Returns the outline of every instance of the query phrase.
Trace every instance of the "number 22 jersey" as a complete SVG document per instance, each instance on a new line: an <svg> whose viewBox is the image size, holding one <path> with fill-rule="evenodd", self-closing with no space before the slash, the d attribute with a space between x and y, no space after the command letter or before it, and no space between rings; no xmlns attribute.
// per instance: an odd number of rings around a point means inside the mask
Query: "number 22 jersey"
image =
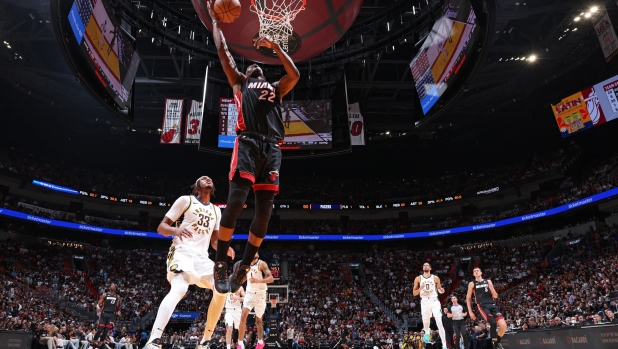
<svg viewBox="0 0 618 349"><path fill-rule="evenodd" d="M273 86L265 80L252 78L247 77L245 83L235 97L235 103L238 110L238 118L236 128L236 132L248 131L255 132L273 137L280 140L284 139L285 133L282 119L281 104L280 97Z"/></svg>
<svg viewBox="0 0 618 349"><path fill-rule="evenodd" d="M195 196L183 196L176 200L165 216L174 222L183 217L179 227L188 229L192 234L192 238L185 237L181 240L177 237L173 238L172 246L177 246L182 245L187 247L193 252L199 255L208 255L208 248L210 243L212 232L219 229L221 214L220 208L211 203L205 204L201 203Z"/></svg>

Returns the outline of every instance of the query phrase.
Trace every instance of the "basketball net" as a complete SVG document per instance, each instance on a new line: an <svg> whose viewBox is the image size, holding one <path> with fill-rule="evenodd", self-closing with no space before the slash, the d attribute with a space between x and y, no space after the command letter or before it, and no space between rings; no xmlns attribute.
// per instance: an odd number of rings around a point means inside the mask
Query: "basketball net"
<svg viewBox="0 0 618 349"><path fill-rule="evenodd" d="M271 300L270 298L271 307L272 309L276 309L277 302L278 302L277 298L272 298Z"/></svg>
<svg viewBox="0 0 618 349"><path fill-rule="evenodd" d="M267 37L273 42L278 43L287 54L288 50L288 37L293 34L293 29L291 21L295 19L296 15L305 8L306 0L251 0L250 10L258 15L260 24L259 37Z"/></svg>

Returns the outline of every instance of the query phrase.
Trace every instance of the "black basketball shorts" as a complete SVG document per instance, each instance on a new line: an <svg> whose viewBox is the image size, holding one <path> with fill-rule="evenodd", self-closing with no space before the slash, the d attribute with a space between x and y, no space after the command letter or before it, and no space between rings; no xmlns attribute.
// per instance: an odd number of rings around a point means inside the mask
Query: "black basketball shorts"
<svg viewBox="0 0 618 349"><path fill-rule="evenodd" d="M259 190L271 190L279 193L279 173L282 155L279 145L276 143L260 140L241 134L236 138L230 166L229 181L231 181L237 172L241 178L249 179L253 184L254 191Z"/></svg>
<svg viewBox="0 0 618 349"><path fill-rule="evenodd" d="M111 312L102 312L99 318L99 326L104 326L110 329L112 328L111 321L112 323L115 318L115 313Z"/></svg>
<svg viewBox="0 0 618 349"><path fill-rule="evenodd" d="M504 319L502 314L501 313L499 308L494 304L477 304L477 307L484 321L487 322L489 317L492 317L497 321L501 319Z"/></svg>

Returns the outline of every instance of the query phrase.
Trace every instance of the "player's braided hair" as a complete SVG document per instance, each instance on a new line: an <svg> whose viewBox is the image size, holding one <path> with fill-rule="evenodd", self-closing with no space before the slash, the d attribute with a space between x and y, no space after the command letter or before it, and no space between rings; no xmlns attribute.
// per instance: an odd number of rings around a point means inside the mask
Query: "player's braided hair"
<svg viewBox="0 0 618 349"><path fill-rule="evenodd" d="M210 180L212 184L212 189L211 196L215 197L215 187L214 183L210 177L206 176L201 176L203 177L198 178L195 183L191 185L192 190L191 195L198 196L199 194L199 190L203 188L200 187L200 181L205 178Z"/></svg>

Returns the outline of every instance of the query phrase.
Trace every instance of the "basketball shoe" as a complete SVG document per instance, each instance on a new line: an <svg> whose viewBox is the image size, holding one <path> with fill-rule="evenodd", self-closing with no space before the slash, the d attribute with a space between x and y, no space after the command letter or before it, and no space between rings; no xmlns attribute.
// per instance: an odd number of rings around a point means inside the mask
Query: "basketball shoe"
<svg viewBox="0 0 618 349"><path fill-rule="evenodd" d="M143 349L161 349L162 347L161 339L160 338L156 338L151 342L146 344Z"/></svg>
<svg viewBox="0 0 618 349"><path fill-rule="evenodd" d="M240 265L240 261L234 264L233 272L229 279L229 292L234 293L238 291L238 290L246 280L247 273L248 273L251 267L248 265ZM255 349L261 349L260 347Z"/></svg>
<svg viewBox="0 0 618 349"><path fill-rule="evenodd" d="M213 271L215 287L216 291L221 294L226 294L230 292L230 285L228 281L227 270L227 262L221 261L217 261L214 266Z"/></svg>
<svg viewBox="0 0 618 349"><path fill-rule="evenodd" d="M195 348L198 349L210 349L211 340L204 340Z"/></svg>

